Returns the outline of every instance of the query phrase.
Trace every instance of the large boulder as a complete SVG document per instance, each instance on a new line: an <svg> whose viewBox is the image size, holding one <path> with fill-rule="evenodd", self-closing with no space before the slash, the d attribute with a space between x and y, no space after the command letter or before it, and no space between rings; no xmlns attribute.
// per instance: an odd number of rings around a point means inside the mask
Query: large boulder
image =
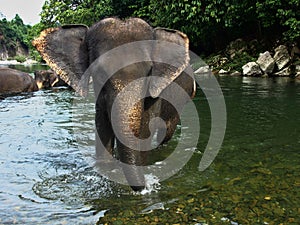
<svg viewBox="0 0 300 225"><path fill-rule="evenodd" d="M5 60L9 57L7 49L5 45L1 39L1 37L4 37L2 36L1 35L0 33L0 60Z"/></svg>
<svg viewBox="0 0 300 225"><path fill-rule="evenodd" d="M294 73L295 77L299 77L300 79L300 65L295 65Z"/></svg>
<svg viewBox="0 0 300 225"><path fill-rule="evenodd" d="M278 70L279 71L283 69L283 68L289 64L290 60L290 58L288 50L286 46L284 45L279 45L275 50L274 60L275 60Z"/></svg>
<svg viewBox="0 0 300 225"><path fill-rule="evenodd" d="M291 56L291 61L294 62L298 60L299 60L300 56L300 50L298 46L297 47L297 43L293 43L292 45Z"/></svg>
<svg viewBox="0 0 300 225"><path fill-rule="evenodd" d="M259 65L255 62L249 62L242 67L243 71L243 75L248 76L261 76L263 74L261 70Z"/></svg>
<svg viewBox="0 0 300 225"><path fill-rule="evenodd" d="M290 67L287 67L273 74L273 76L291 76L292 75L292 71L291 71Z"/></svg>
<svg viewBox="0 0 300 225"><path fill-rule="evenodd" d="M27 57L29 56L29 50L27 46L21 42L12 40L14 38L9 38L4 36L4 35L1 31L1 27L0 30L0 59L1 61L6 60L10 57L13 57L21 55Z"/></svg>
<svg viewBox="0 0 300 225"><path fill-rule="evenodd" d="M204 66L203 66L197 69L194 73L197 74L207 74L211 73L211 71L208 65Z"/></svg>
<svg viewBox="0 0 300 225"><path fill-rule="evenodd" d="M298 80L300 80L300 65L296 65L295 70L295 78Z"/></svg>
<svg viewBox="0 0 300 225"><path fill-rule="evenodd" d="M275 61L272 57L270 53L270 52L267 51L261 54L260 55L256 62L260 67L263 72L269 74L271 74L273 72L275 65Z"/></svg>

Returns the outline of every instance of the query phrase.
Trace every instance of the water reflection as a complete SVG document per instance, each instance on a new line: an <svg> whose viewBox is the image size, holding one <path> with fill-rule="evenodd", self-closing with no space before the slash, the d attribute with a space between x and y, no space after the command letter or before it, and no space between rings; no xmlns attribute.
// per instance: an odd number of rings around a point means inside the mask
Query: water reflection
<svg viewBox="0 0 300 225"><path fill-rule="evenodd" d="M34 71L37 70L45 70L50 69L48 68L50 67L45 64L30 64L25 66L21 64L20 65L16 64L18 65L4 65L2 66L7 67L18 70L28 73L33 74Z"/></svg>
<svg viewBox="0 0 300 225"><path fill-rule="evenodd" d="M261 193L266 195L270 189L279 200L281 195L288 201L278 201L278 206L284 202L284 207L292 213L295 205L299 205L300 201L295 197L297 190L284 192L290 188L285 185L293 178L292 187L299 188L300 176L299 172L300 122L299 112L300 100L300 84L285 78L267 79L230 77L219 77L219 81L225 97L228 114L228 125L224 143L216 160L210 168L202 173L197 170L202 153L205 148L210 132L210 112L206 99L199 91L194 101L200 114L201 133L196 153L183 170L166 181L161 183L160 190L146 195L133 195L130 188L118 185L102 177L93 169L94 158L94 111L93 94L87 99L80 98L73 92L65 89L49 90L5 98L0 101L0 172L0 224L47 224L94 224L103 216L114 218L126 211L128 218L133 212L135 218L147 213L150 217L156 212L167 212L174 218L180 217L181 213L172 212L172 207L177 210L183 199L187 198L190 205L197 202L196 195L199 199L213 193L219 200L215 202L211 201L212 206L204 206L210 201L203 201L192 207L190 211L200 207L199 214L208 216L218 210L227 209L228 218L238 214L233 207L246 201L250 202ZM166 158L172 151L178 142L176 134L174 139L168 144L156 150L157 158ZM219 206L226 197L230 203L229 209ZM242 199L232 198L231 193L243 193ZM262 213L269 210L260 209ZM225 183L230 187L227 191ZM218 192L213 192L219 187ZM220 208L214 209L214 205Z"/></svg>

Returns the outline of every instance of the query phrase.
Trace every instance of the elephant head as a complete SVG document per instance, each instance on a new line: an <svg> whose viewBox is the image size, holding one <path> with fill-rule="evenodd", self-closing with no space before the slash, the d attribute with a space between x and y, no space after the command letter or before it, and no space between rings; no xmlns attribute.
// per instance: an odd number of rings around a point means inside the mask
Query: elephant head
<svg viewBox="0 0 300 225"><path fill-rule="evenodd" d="M160 110L170 108L161 106L160 96L169 86L172 82L178 80L182 73L189 65L189 41L186 35L178 31L162 28L153 28L143 20L136 18L131 18L123 21L115 18L106 18L89 28L83 25L69 25L57 28L51 28L43 31L38 39L34 40L33 44L41 54L44 59L57 74L80 94L86 95L90 76L92 76L94 84L94 89L96 96L96 126L98 133L95 138L102 143L103 149L97 145L96 152L98 157L101 157L103 151L112 152L116 140L117 155L124 164L131 165L130 169L123 169L127 181L134 190L141 190L144 186L144 173L137 167L145 164L145 152L137 151L148 146L142 146L137 139L147 139L149 135L149 123L153 112L158 115L165 114L164 119L172 121L177 114L161 112ZM187 86L186 90L190 96L194 93L193 79L187 76L186 80L180 82ZM161 43L172 43L172 49L161 48ZM171 136L177 124L171 121ZM130 87L125 94L119 95L129 85ZM140 146L136 148L131 146Z"/></svg>
<svg viewBox="0 0 300 225"><path fill-rule="evenodd" d="M50 70L38 70L34 72L34 78L37 84L39 89L49 88L54 87L68 86L54 71Z"/></svg>

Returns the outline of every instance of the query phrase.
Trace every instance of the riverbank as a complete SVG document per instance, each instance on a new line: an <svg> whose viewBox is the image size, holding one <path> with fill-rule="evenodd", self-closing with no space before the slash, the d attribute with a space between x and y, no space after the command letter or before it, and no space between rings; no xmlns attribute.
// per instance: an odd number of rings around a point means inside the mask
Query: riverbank
<svg viewBox="0 0 300 225"><path fill-rule="evenodd" d="M28 66L37 64L41 64L40 63L36 61L31 59L27 59L26 61L22 62L20 62L16 60L0 60L0 65L21 65Z"/></svg>
<svg viewBox="0 0 300 225"><path fill-rule="evenodd" d="M226 48L205 58L205 61L209 67L203 68L196 72L202 73L208 69L214 73L223 75L267 77L280 77L284 76L291 77L300 77L300 50L296 43L282 43L284 42L267 43L263 41L253 40L245 40L240 38L229 43Z"/></svg>

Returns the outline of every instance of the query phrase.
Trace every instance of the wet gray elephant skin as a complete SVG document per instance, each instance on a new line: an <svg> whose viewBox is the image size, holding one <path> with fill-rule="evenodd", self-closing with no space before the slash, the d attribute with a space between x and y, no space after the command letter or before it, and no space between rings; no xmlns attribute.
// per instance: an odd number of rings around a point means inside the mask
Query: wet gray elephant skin
<svg viewBox="0 0 300 225"><path fill-rule="evenodd" d="M45 89L53 87L69 86L53 71L51 70L38 70L34 72L34 78L37 84L39 89Z"/></svg>
<svg viewBox="0 0 300 225"><path fill-rule="evenodd" d="M149 148L150 141L146 141L146 145L140 144L139 140L151 140L154 134L149 129L150 121L154 116L159 117L165 121L165 128L156 123L158 132L164 134L164 138L160 142L166 142L171 138L179 121L179 112L166 100L161 95L174 99L182 105L188 102L195 93L194 79L190 74L191 68L189 64L188 36L176 30L161 28L153 28L143 20L136 18L122 20L115 18L108 18L98 22L89 28L83 25L69 25L61 27L48 29L42 32L39 38L33 41L34 45L51 68L65 81L77 91L84 95L87 91L89 76L93 78L94 91L96 96L96 115L95 120L97 132L96 141L102 144L96 146L96 158L101 158L106 150L127 165L131 165L130 169L123 167L123 171L129 185L136 191L143 189L145 185L144 172L138 167L147 165L147 151L141 151ZM180 50L162 50L156 43L163 41L181 46ZM183 89L189 99L184 98L180 93L174 93L171 83L175 83ZM170 52L167 56L169 64L159 60L165 52ZM117 97L131 84L131 90L121 97ZM119 48L123 49L116 54L108 54ZM135 63L128 64L129 59L137 59ZM129 43L135 43L138 47L130 48ZM141 83L133 81L149 77ZM129 108L127 102L135 101ZM163 83L155 77L165 79ZM137 45L145 42L151 45ZM141 146L135 149L131 146Z"/></svg>
<svg viewBox="0 0 300 225"><path fill-rule="evenodd" d="M16 70L9 68L0 68L0 94L16 94L24 92L33 92L38 90L38 88L34 79L28 74L24 72Z"/></svg>

